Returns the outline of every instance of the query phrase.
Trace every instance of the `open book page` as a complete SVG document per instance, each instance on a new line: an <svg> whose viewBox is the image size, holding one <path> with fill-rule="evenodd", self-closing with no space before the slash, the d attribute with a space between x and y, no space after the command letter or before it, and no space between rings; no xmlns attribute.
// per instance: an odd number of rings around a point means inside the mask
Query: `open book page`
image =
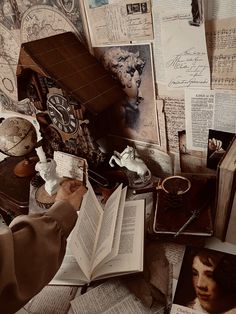
<svg viewBox="0 0 236 314"><path fill-rule="evenodd" d="M84 284L88 280L80 268L75 258L72 254L72 253L68 251L67 250L63 260L61 266L56 274L49 284L52 285L66 285L75 286Z"/></svg>
<svg viewBox="0 0 236 314"><path fill-rule="evenodd" d="M123 314L154 313L164 313L164 307L147 308L119 281L113 280L109 280L95 288L84 294L75 298L71 303L72 308L75 314L95 313L118 314Z"/></svg>
<svg viewBox="0 0 236 314"><path fill-rule="evenodd" d="M82 285L86 282L88 281L88 280L79 266L73 254L69 244L68 244L66 248L65 256L64 257L61 265L59 269L52 280L50 281L49 285L67 285L74 286ZM74 228L67 239L67 243L70 243L72 234L74 234L73 233ZM79 211L78 214L79 216Z"/></svg>
<svg viewBox="0 0 236 314"><path fill-rule="evenodd" d="M92 274L92 279L100 277L103 278L107 276L113 275L117 275L132 272L143 271L143 252L144 230L144 200L136 200L134 201L127 201L125 204L124 214L123 218L121 234L119 251L117 256L103 265L97 270Z"/></svg>
<svg viewBox="0 0 236 314"><path fill-rule="evenodd" d="M123 218L125 203L126 195L127 191L127 187L126 187L122 189L119 207L117 217L114 235L112 247L112 249L110 253L102 262L103 263L108 261L115 257L118 253L119 249L121 232L122 226ZM100 264L99 263L97 267L99 267Z"/></svg>
<svg viewBox="0 0 236 314"><path fill-rule="evenodd" d="M105 205L104 210L101 226L99 235L98 240L96 245L96 249L92 268L94 269L111 251L112 249L114 235L120 200L122 188L122 184L118 186L118 187L112 194L107 201Z"/></svg>
<svg viewBox="0 0 236 314"><path fill-rule="evenodd" d="M90 278L92 264L91 263L95 249L96 244L103 214L103 210L99 203L90 183L88 181L88 190L83 199L78 219L75 227L73 230L69 244L74 255L79 265L89 281Z"/></svg>

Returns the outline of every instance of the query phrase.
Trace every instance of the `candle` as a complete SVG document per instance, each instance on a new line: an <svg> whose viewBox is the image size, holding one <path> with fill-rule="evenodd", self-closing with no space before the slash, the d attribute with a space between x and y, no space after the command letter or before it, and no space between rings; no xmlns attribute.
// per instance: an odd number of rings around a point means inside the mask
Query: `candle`
<svg viewBox="0 0 236 314"><path fill-rule="evenodd" d="M39 158L40 163L41 162L47 162L47 159L42 147L41 146L37 148L36 149L37 154Z"/></svg>

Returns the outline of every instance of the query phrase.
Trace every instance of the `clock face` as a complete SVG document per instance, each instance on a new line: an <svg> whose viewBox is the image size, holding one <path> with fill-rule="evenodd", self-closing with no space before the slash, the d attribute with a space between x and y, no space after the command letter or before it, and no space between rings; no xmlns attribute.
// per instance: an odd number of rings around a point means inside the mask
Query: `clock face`
<svg viewBox="0 0 236 314"><path fill-rule="evenodd" d="M77 120L74 114L74 111L72 107L68 102L67 99L59 94L54 94L50 96L49 95L47 102L48 111L51 119L54 125L60 130L66 133L74 133L77 129L78 123L77 125Z"/></svg>

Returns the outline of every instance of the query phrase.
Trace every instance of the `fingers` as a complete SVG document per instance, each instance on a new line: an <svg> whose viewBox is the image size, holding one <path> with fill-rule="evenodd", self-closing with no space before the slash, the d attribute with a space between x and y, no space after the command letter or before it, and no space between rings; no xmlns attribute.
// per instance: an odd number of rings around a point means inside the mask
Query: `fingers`
<svg viewBox="0 0 236 314"><path fill-rule="evenodd" d="M73 182L70 187L70 191L73 193L79 189L80 188L84 187L82 183L83 182L78 181L77 182Z"/></svg>
<svg viewBox="0 0 236 314"><path fill-rule="evenodd" d="M84 184L80 181L75 179L66 179L62 181L60 185L61 185L61 186L65 191L69 193L73 193L75 191L81 186Z"/></svg>
<svg viewBox="0 0 236 314"><path fill-rule="evenodd" d="M73 193L73 194L77 193L77 190L79 192L82 197L87 191L87 188L83 185L81 186L76 188L74 192Z"/></svg>
<svg viewBox="0 0 236 314"><path fill-rule="evenodd" d="M222 141L220 140L218 140L214 138L210 139L209 140L209 147L213 150L220 150L222 146Z"/></svg>
<svg viewBox="0 0 236 314"><path fill-rule="evenodd" d="M83 184L81 181L73 179L66 179L61 182L60 187L57 193L55 200L59 201L61 200L65 200L69 202L76 210L79 209L81 203L83 198L83 195L86 193L87 189Z"/></svg>

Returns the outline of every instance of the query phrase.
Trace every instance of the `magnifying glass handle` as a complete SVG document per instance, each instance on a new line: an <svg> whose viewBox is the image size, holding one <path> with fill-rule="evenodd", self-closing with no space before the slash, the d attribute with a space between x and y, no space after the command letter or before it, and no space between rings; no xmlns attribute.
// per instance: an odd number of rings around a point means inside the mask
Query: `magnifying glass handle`
<svg viewBox="0 0 236 314"><path fill-rule="evenodd" d="M132 193L135 195L140 194L151 192L153 192L157 190L157 188L155 187L152 187L148 188L144 188L135 190L134 189Z"/></svg>
<svg viewBox="0 0 236 314"><path fill-rule="evenodd" d="M160 181L160 180L156 182L154 182L152 187L142 188L133 190L133 192L132 192L134 195L141 194L145 193L154 192L160 189L159 185Z"/></svg>

